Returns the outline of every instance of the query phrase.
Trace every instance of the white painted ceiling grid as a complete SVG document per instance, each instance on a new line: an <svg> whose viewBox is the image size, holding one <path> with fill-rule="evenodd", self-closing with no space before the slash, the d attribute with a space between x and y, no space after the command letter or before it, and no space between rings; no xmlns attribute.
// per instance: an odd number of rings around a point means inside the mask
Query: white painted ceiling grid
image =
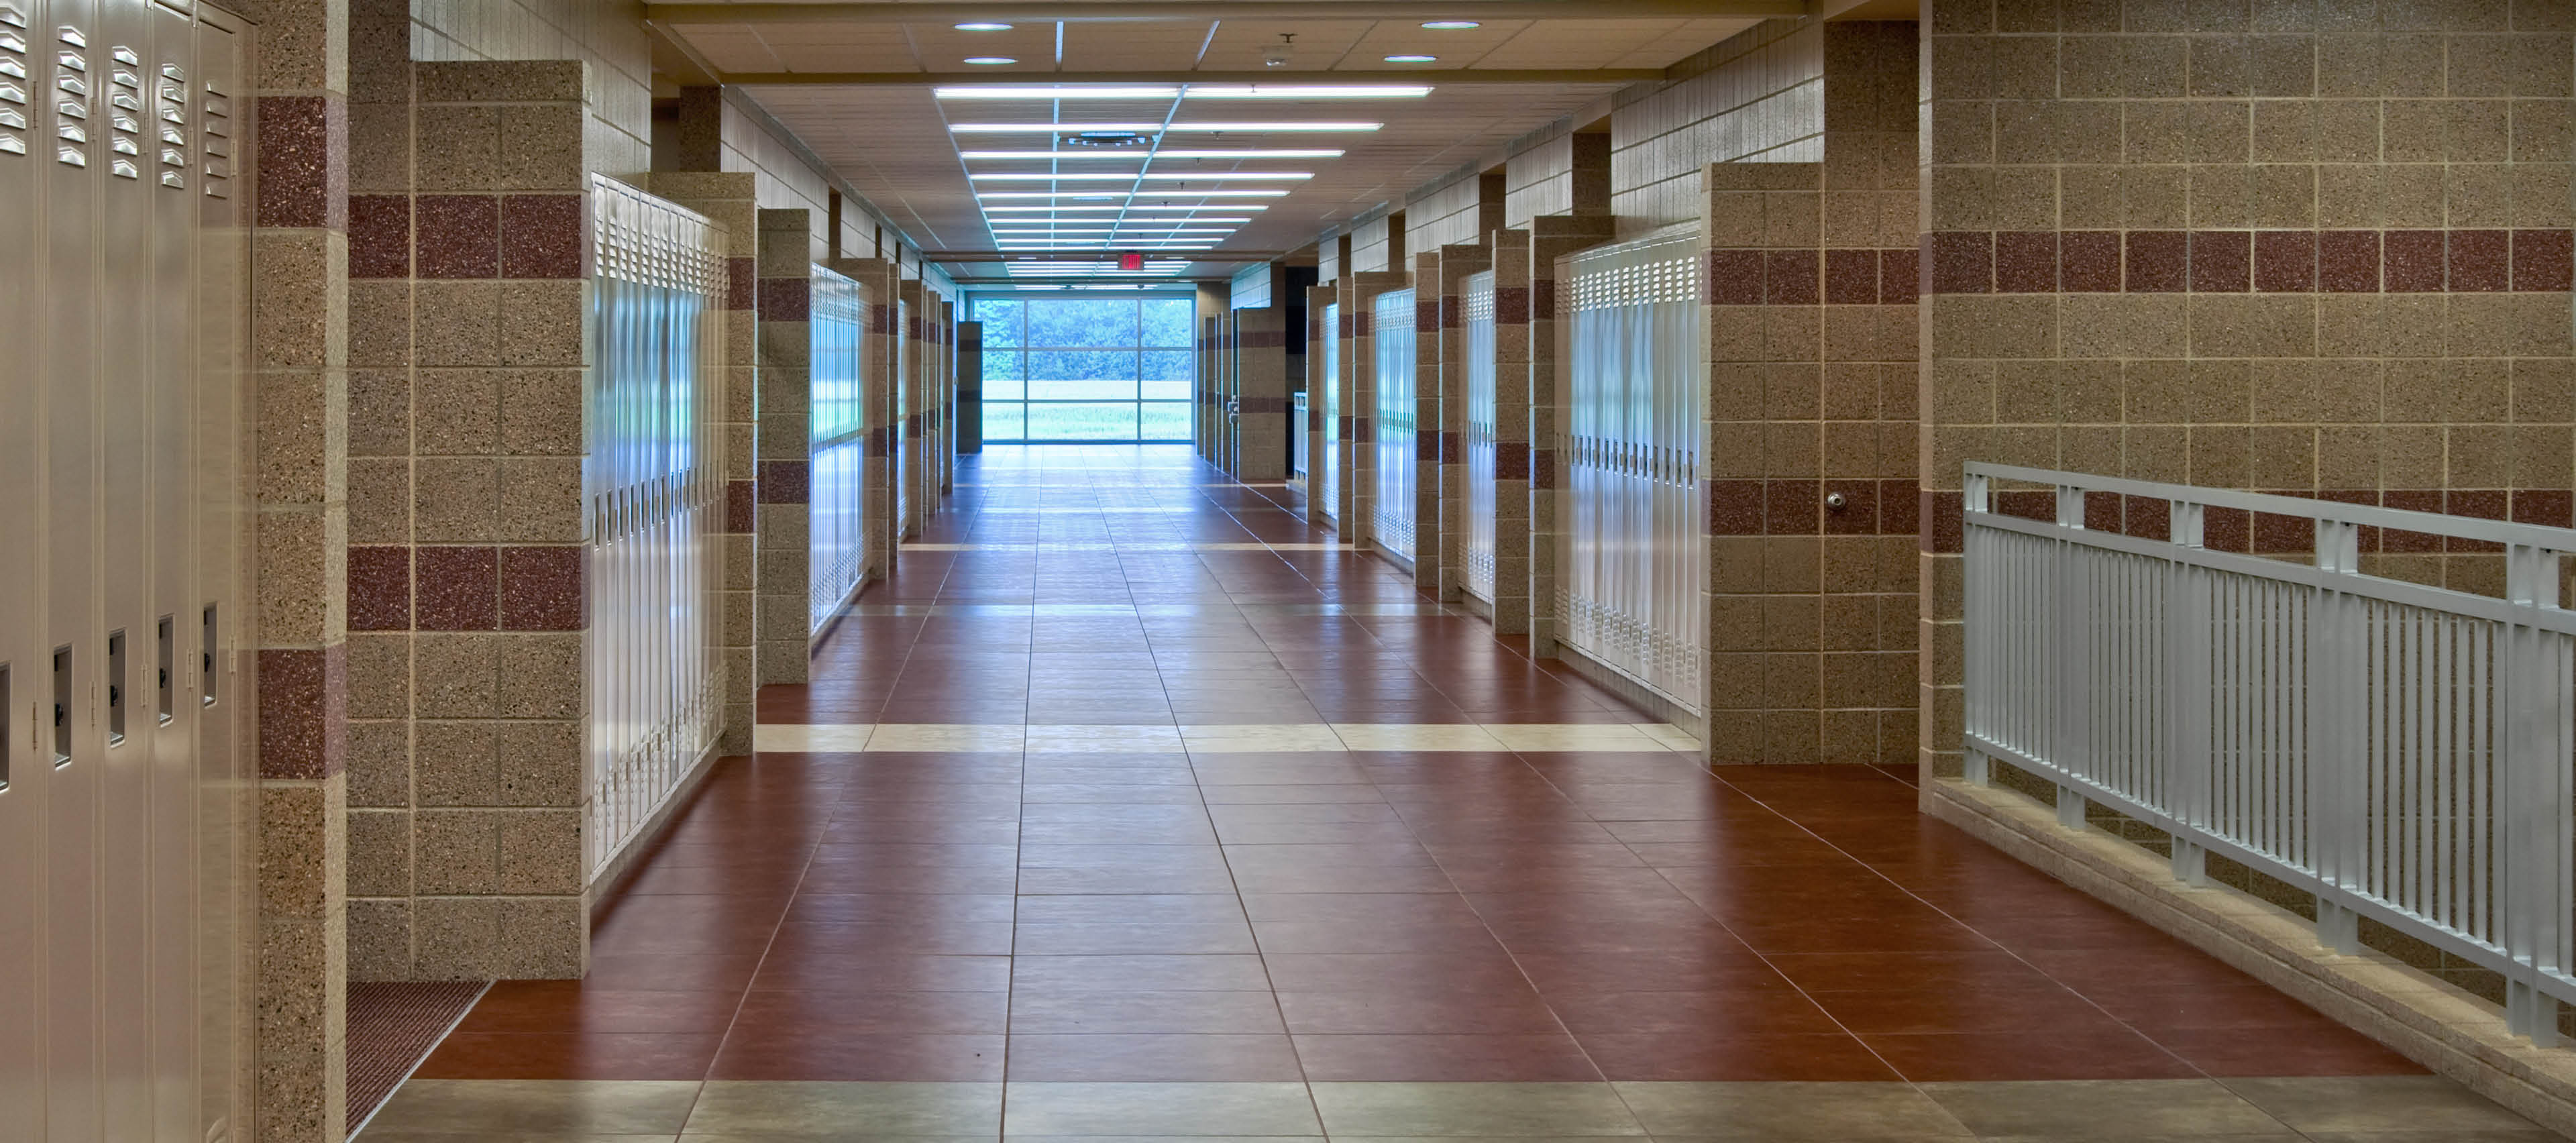
<svg viewBox="0 0 2576 1143"><path fill-rule="evenodd" d="M924 74L924 82L746 84L755 98L928 252L999 251L991 222L1057 221L1057 230L1095 229L1109 211L983 211L977 194L1115 194L1100 199L986 198L983 206L1133 206L1114 246L1090 246L1094 255L1136 249L1154 259L1157 272L1190 254L1173 247L1213 241L1219 254L1296 251L1326 231L1618 90L1625 76L1590 82L1443 83L1443 73L1484 69L1570 72L1665 68L1753 24L1752 19L1490 20L1472 29L1430 30L1411 20L1314 19L1021 22L1005 31L962 31L943 23L817 22L676 24L669 29L718 74ZM1282 84L1424 85L1432 90L1420 98L942 99L927 76L970 72L1044 85L1050 73L1145 73L1164 81L1194 72L1278 74ZM1090 126L1319 120L1382 123L1375 131L1174 132L1161 136L1159 150L1342 150L1340 157L1140 157L1140 151L1105 159L1061 140ZM1194 205L1198 216L1249 220L1198 225L1229 232L1144 238L1148 212L1154 225L1176 225ZM1302 180L1132 180L1137 175L1301 173ZM951 134L953 123L1052 123L1055 131ZM1000 277L1027 263L950 263L960 277ZM1072 151L1078 158L963 158L963 151ZM1238 262L1197 260L1176 271L1183 277L1224 277ZM970 175L1050 174L1130 175L1131 179L971 179ZM1270 197L1202 196L1201 190L1285 190ZM1389 63L1385 56L1436 55L1434 65ZM1057 244L1108 240L1105 234L1066 235ZM970 66L969 58L1008 57L1014 63ZM1265 56L1280 50L1286 62L1265 68Z"/></svg>

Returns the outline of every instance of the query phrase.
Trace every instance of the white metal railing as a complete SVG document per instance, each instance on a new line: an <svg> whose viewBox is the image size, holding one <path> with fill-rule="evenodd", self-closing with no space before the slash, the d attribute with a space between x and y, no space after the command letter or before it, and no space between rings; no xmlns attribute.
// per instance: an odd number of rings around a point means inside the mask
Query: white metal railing
<svg viewBox="0 0 2576 1143"><path fill-rule="evenodd" d="M859 282L819 266L811 267L810 347L809 634L820 632L856 591L866 568L864 460L867 440L861 361L867 318L866 298Z"/></svg>
<svg viewBox="0 0 2576 1143"><path fill-rule="evenodd" d="M1705 639L1703 501L1700 467L1703 354L1701 302L1702 242L1692 229L1577 253L1558 263L1569 327L1559 340L1560 374L1568 387L1556 452L1566 463L1565 515L1557 602L1566 644L1695 713L1700 712Z"/></svg>
<svg viewBox="0 0 2576 1143"><path fill-rule="evenodd" d="M1463 530L1464 590L1489 603L1494 599L1496 576L1497 385L1495 356L1494 273L1489 270L1468 276L1463 282L1462 321L1464 335L1465 451L1465 526Z"/></svg>
<svg viewBox="0 0 2576 1143"><path fill-rule="evenodd" d="M728 277L709 222L700 216L602 176L593 180L595 275L585 483L592 618L586 641L588 679L584 846L586 876L595 875L633 838L715 741L721 719L720 611L711 595L721 580L721 547L713 540L723 509L721 306Z"/></svg>
<svg viewBox="0 0 2576 1143"><path fill-rule="evenodd" d="M1340 394L1341 375L1339 354L1341 346L1340 326L1341 310L1339 303L1327 303L1323 322L1324 358L1321 400L1323 404L1323 429L1317 455L1312 462L1318 475L1320 502L1324 515L1338 523L1341 462L1339 445L1341 430L1338 418L1341 411Z"/></svg>
<svg viewBox="0 0 2576 1143"><path fill-rule="evenodd" d="M2508 1025L2544 1043L2556 1040L2558 1003L2575 999L2570 857L2576 857L2570 769L2576 768L2576 615L2559 607L2559 557L2576 549L2576 530L1993 465L1967 464L1965 498L1965 744L1973 783L1998 758L2058 784L2060 822L2080 827L2089 800L2172 833L2176 875L2198 883L2205 853L2219 853L2316 895L2320 941L2343 952L2358 951L2358 919L2365 916L2508 980ZM2493 598L2363 574L2362 537L2385 529L2500 545L2506 594ZM2243 533L2248 519L2314 531L2313 561L2301 564L2206 547L2214 513ZM2163 506L2170 540L2086 529L2087 497L2122 497L2132 520L2141 503ZM2053 490L2053 521L1998 513L1996 481L2028 482Z"/></svg>
<svg viewBox="0 0 2576 1143"><path fill-rule="evenodd" d="M1404 559L1413 559L1416 532L1417 436L1415 293L1410 289L1382 293L1374 300L1372 316L1376 480L1371 534L1380 547Z"/></svg>

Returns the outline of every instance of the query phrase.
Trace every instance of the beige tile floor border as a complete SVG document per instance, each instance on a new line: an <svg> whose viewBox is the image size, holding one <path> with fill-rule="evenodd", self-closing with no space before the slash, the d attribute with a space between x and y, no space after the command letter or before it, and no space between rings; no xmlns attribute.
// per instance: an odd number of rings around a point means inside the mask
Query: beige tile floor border
<svg viewBox="0 0 2576 1143"><path fill-rule="evenodd" d="M1338 753L1361 751L1470 752L1697 752L1699 740L1669 724L1498 723L1484 724L1423 723L1145 724L771 724L756 726L754 748L761 752L966 752L1227 754L1232 753Z"/></svg>
<svg viewBox="0 0 2576 1143"><path fill-rule="evenodd" d="M1012 1139L1271 1140L1656 1139L1793 1143L2104 1140L2228 1143L2540 1143L2557 1137L2439 1077L1943 1083L1400 1083L1396 1082L1144 1083L912 1083L415 1080L403 1086L359 1137L361 1143L593 1143Z"/></svg>

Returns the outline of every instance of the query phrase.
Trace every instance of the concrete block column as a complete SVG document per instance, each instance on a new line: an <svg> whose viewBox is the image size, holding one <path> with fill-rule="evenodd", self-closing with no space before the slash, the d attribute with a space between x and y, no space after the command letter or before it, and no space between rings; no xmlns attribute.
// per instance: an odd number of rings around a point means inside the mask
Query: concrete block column
<svg viewBox="0 0 2576 1143"><path fill-rule="evenodd" d="M758 629L759 680L764 684L806 682L809 674L810 588L811 357L812 211L805 209L760 210L757 217L758 401L757 433Z"/></svg>
<svg viewBox="0 0 2576 1143"><path fill-rule="evenodd" d="M1234 476L1244 482L1273 482L1287 479L1289 466L1288 443L1290 401L1287 368L1285 312L1278 308L1233 310L1234 371L1239 389Z"/></svg>
<svg viewBox="0 0 2576 1143"><path fill-rule="evenodd" d="M1489 237L1494 278L1496 411L1495 579L1492 621L1497 634L1526 634L1531 628L1530 566L1533 537L1530 495L1532 446L1529 377L1530 339L1530 232L1523 228L1495 230Z"/></svg>

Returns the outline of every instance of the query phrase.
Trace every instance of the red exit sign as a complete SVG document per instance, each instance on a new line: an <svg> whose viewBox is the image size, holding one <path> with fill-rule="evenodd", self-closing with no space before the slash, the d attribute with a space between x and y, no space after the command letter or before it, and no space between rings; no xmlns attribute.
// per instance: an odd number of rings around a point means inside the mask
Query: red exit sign
<svg viewBox="0 0 2576 1143"><path fill-rule="evenodd" d="M1121 271L1141 271L1144 267L1144 257L1142 253L1131 252L1119 254L1118 266Z"/></svg>

